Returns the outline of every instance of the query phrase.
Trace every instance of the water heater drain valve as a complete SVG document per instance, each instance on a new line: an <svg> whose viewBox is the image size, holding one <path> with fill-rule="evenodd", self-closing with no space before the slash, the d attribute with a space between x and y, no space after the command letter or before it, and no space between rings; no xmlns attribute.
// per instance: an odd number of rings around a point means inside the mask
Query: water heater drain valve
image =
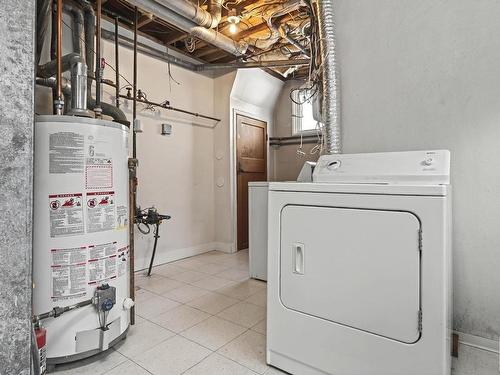
<svg viewBox="0 0 500 375"><path fill-rule="evenodd" d="M98 311L106 312L112 309L116 302L116 288L107 284L103 284L98 286L94 294L93 303Z"/></svg>

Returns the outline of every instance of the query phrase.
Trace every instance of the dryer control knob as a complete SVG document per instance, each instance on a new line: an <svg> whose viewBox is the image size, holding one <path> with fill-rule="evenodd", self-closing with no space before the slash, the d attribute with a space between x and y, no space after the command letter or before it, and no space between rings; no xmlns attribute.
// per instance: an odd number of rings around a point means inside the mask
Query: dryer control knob
<svg viewBox="0 0 500 375"><path fill-rule="evenodd" d="M430 157L426 158L423 162L423 163L425 166L429 166L432 165L433 161L434 160Z"/></svg>

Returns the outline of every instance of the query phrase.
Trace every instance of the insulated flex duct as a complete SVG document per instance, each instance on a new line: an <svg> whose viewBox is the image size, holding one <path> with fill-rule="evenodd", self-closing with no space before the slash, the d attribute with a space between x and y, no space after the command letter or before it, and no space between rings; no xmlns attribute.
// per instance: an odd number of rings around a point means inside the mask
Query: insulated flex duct
<svg viewBox="0 0 500 375"><path fill-rule="evenodd" d="M336 52L335 25L334 20L334 0L317 0L316 5L318 18L320 50L322 69L322 114L325 130L325 146L328 154L342 153L342 146L340 116L340 97L339 88L340 86Z"/></svg>

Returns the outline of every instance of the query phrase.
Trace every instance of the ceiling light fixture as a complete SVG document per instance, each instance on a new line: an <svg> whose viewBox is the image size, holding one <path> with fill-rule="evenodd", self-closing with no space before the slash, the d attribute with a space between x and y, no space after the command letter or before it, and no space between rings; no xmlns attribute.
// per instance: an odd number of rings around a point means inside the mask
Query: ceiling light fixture
<svg viewBox="0 0 500 375"><path fill-rule="evenodd" d="M232 34L236 34L238 31L238 25L240 21L240 16L238 15L237 14L235 9L231 9L228 13L227 20L229 23L229 32Z"/></svg>

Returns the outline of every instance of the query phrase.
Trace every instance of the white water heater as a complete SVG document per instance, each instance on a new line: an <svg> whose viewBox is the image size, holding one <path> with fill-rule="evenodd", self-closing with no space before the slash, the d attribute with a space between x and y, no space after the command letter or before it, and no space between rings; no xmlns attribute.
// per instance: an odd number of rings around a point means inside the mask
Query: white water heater
<svg viewBox="0 0 500 375"><path fill-rule="evenodd" d="M105 350L125 336L130 323L129 277L128 162L128 128L115 122L69 116L38 116L35 125L34 185L33 302L33 314L38 315L50 311L56 307L65 307L89 300L94 296L98 287L109 285L112 289L116 288L116 302L109 311L99 312L97 306L92 304L41 321L47 332L47 359L49 364L63 363L87 357Z"/></svg>

